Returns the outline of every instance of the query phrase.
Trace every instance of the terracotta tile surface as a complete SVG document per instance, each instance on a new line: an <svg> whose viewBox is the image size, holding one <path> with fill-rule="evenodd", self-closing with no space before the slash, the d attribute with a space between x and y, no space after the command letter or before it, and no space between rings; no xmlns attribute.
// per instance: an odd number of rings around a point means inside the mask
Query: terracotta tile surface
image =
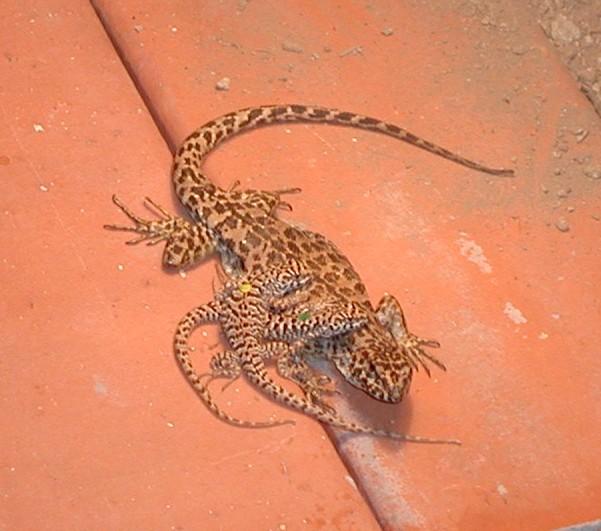
<svg viewBox="0 0 601 531"><path fill-rule="evenodd" d="M594 171L601 168L601 132L598 120L521 2L385 2L360 3L254 2L102 2L95 5L118 51L113 50L89 5L77 1L13 3L1 23L3 62L0 81L3 127L0 147L3 311L2 402L3 427L0 523L8 529L129 528L370 529L380 525L387 529L549 529L598 518L601 505L599 303L600 193ZM386 118L446 147L494 166L515 165L516 179L487 177L378 135L317 125L280 126L252 132L221 147L207 160L206 171L223 187L240 178L243 185L269 189L301 185L304 193L292 198L295 211L285 217L332 237L363 275L374 303L386 290L401 298L413 332L440 339L448 373L416 376L409 399L400 406L381 405L340 383L339 411L364 422L421 435L459 437L464 447L421 446L334 433L337 454L318 424L268 402L242 381L217 396L231 411L246 418L295 418L297 425L258 431L241 430L219 423L199 404L173 364L170 335L181 314L211 296L214 265L204 264L184 277L161 270L159 248L123 247L123 235L102 232L101 223L123 220L109 201L113 191L137 209L146 194L175 211L168 176L170 156L158 128L172 147L200 123L242 106L278 102L316 102ZM198 362L203 368L215 338L197 334ZM216 82L229 77L229 91L217 91ZM139 95L144 98L158 125L152 123ZM136 84L130 82L120 61L127 65ZM352 487L351 475L364 496Z"/></svg>

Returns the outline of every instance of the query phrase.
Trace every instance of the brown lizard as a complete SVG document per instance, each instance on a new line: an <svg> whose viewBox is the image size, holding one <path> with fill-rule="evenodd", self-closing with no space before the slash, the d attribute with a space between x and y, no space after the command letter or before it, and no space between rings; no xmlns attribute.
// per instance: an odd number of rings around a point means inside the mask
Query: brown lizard
<svg viewBox="0 0 601 531"><path fill-rule="evenodd" d="M425 351L423 347L439 347L436 341L421 339L408 332L399 302L387 294L373 310L364 285L346 257L322 235L295 227L275 217L272 212L281 204L281 195L297 189L270 192L249 190L243 191L220 189L203 175L201 168L204 157L224 139L251 128L272 123L296 121L323 122L360 128L386 134L473 169L496 175L512 175L512 170L490 168L464 158L418 137L395 125L373 118L338 110L302 105L274 105L246 109L227 114L203 125L185 140L175 156L173 178L176 194L193 218L195 223L171 216L161 209L162 218L151 222L137 217L115 198L115 203L134 221L134 226L126 227L111 225L106 228L136 232L141 236L129 244L149 239L151 243L167 240L163 261L168 265L185 266L214 252L218 252L225 267L234 273L241 271L253 271L276 261L299 257L309 266L313 281L308 290L313 301L327 298L344 302L353 301L363 305L368 316L367 325L344 337L320 338L308 342L307 351L331 360L346 380L376 399L392 403L401 401L409 389L413 371L420 366L427 368L426 359L444 369L444 365Z"/></svg>
<svg viewBox="0 0 601 531"><path fill-rule="evenodd" d="M411 442L461 444L456 440L433 439L396 433L367 427L342 419L332 410L326 410L319 405L290 393L272 380L267 373L264 362L274 352L293 350L289 342L319 337L338 337L351 333L365 325L367 320L362 306L351 303L342 308L324 301L307 306L302 303L302 292L289 294L307 286L310 280L306 268L300 261L292 259L265 269L257 269L252 273L226 283L221 291L216 294L214 301L196 308L186 314L177 327L174 342L176 356L184 373L202 400L217 417L237 426L259 428L280 424L287 421L263 422L259 423L240 420L222 411L213 400L206 385L195 370L188 354L188 340L193 329L205 322L219 322L231 349L213 358L213 376L236 377L240 369L247 378L274 399L330 425L349 431L391 438Z"/></svg>

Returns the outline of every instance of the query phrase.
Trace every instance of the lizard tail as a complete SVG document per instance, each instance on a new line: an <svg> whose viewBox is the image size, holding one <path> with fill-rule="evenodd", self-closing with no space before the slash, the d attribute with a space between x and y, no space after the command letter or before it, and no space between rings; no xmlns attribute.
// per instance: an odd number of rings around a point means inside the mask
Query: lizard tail
<svg viewBox="0 0 601 531"><path fill-rule="evenodd" d="M262 358L258 356L251 356L248 360L243 361L242 369L250 381L275 400L315 418L325 424L348 431L356 433L388 438L407 442L433 444L444 444L461 445L461 441L454 439L441 439L424 437L398 433L369 427L347 421L335 414L326 411L314 404L289 392L272 380L265 369Z"/></svg>
<svg viewBox="0 0 601 531"><path fill-rule="evenodd" d="M436 155L475 170L494 175L513 176L514 170L506 168L493 168L463 157L431 142L423 139L403 128L376 118L331 108L296 104L283 104L252 107L232 112L221 116L204 124L189 135L183 142L175 155L173 171L173 180L177 195L185 201L187 188L194 187L202 189L208 193L213 193L217 188L201 173L201 165L205 156L225 139L247 130L266 125L285 122L310 122L325 123L357 128L381 133L393 137ZM185 204L188 208L196 206Z"/></svg>

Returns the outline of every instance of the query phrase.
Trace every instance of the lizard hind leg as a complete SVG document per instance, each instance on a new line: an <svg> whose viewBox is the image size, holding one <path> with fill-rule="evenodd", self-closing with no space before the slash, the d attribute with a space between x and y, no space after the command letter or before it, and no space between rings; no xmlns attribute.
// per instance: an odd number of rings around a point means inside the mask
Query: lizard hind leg
<svg viewBox="0 0 601 531"><path fill-rule="evenodd" d="M446 371L445 365L433 355L425 351L423 347L435 348L439 348L440 344L437 340L423 339L410 332L409 332L403 310L400 304L396 298L389 294L385 294L380 301L376 309L376 316L378 320L392 335L400 347L406 355L412 367L417 370L420 365L430 377L430 370L426 362L426 360L436 365L442 370Z"/></svg>
<svg viewBox="0 0 601 531"><path fill-rule="evenodd" d="M335 415L336 413L333 407L326 402L322 398L324 394L341 394L338 390L329 386L331 379L326 375L316 373L306 362L302 357L291 351L279 356L276 363L277 372L283 378L288 379L296 383L301 389L309 402L318 406L327 413Z"/></svg>
<svg viewBox="0 0 601 531"><path fill-rule="evenodd" d="M145 241L149 245L155 245L163 241L167 242L163 254L163 264L172 267L186 267L214 253L215 246L207 228L203 225L190 222L184 218L171 215L162 207L149 198L145 198L145 205L158 216L155 220L147 220L137 215L126 206L117 196L113 195L112 199L116 206L132 221L133 225L127 226L112 224L104 224L105 229L118 231L131 232L139 235L138 237L125 242L131 246Z"/></svg>
<svg viewBox="0 0 601 531"><path fill-rule="evenodd" d="M176 329L174 340L174 349L176 358L182 371L200 399L215 416L227 423L235 426L247 428L265 428L288 424L294 424L293 420L255 421L241 420L223 411L214 400L207 385L213 378L209 373L209 379L206 383L202 381L203 375L199 375L193 365L189 353L188 340L193 330L204 322L217 322L219 318L218 310L214 304L210 303L198 307L187 313L180 321Z"/></svg>
<svg viewBox="0 0 601 531"><path fill-rule="evenodd" d="M223 391L238 379L241 374L241 362L239 357L235 351L227 350L215 354L211 359L209 364L210 370L210 381L221 378L229 380L223 385L221 390Z"/></svg>

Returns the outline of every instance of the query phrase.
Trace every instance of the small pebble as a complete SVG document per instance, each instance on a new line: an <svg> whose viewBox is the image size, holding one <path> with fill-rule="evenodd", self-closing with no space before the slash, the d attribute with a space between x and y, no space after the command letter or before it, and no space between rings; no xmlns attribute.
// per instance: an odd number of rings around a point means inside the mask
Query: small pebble
<svg viewBox="0 0 601 531"><path fill-rule="evenodd" d="M386 28L384 28L381 32L382 35L386 36L390 36L394 34L394 30L392 28L388 27Z"/></svg>
<svg viewBox="0 0 601 531"><path fill-rule="evenodd" d="M344 51L339 54L339 57L345 57L351 55L359 55L363 54L363 48L360 46L354 46Z"/></svg>
<svg viewBox="0 0 601 531"><path fill-rule="evenodd" d="M303 53L304 50L303 47L296 43L291 41L284 41L282 44L282 49L285 51L293 53Z"/></svg>
<svg viewBox="0 0 601 531"><path fill-rule="evenodd" d="M215 88L220 91L227 91L229 90L231 81L229 77L225 77L221 79L215 84Z"/></svg>
<svg viewBox="0 0 601 531"><path fill-rule="evenodd" d="M587 168L584 172L585 176L595 180L601 179L601 169L599 169Z"/></svg>
<svg viewBox="0 0 601 531"><path fill-rule="evenodd" d="M570 230L570 226L566 219L564 218L560 218L555 222L555 226L559 231L563 232L567 232Z"/></svg>
<svg viewBox="0 0 601 531"><path fill-rule="evenodd" d="M557 193L557 197L560 198L566 198L571 192L572 191L571 188L566 188L568 189L560 189Z"/></svg>
<svg viewBox="0 0 601 531"><path fill-rule="evenodd" d="M588 137L589 133L589 131L581 128L574 132L574 135L575 133L577 143L580 143Z"/></svg>

